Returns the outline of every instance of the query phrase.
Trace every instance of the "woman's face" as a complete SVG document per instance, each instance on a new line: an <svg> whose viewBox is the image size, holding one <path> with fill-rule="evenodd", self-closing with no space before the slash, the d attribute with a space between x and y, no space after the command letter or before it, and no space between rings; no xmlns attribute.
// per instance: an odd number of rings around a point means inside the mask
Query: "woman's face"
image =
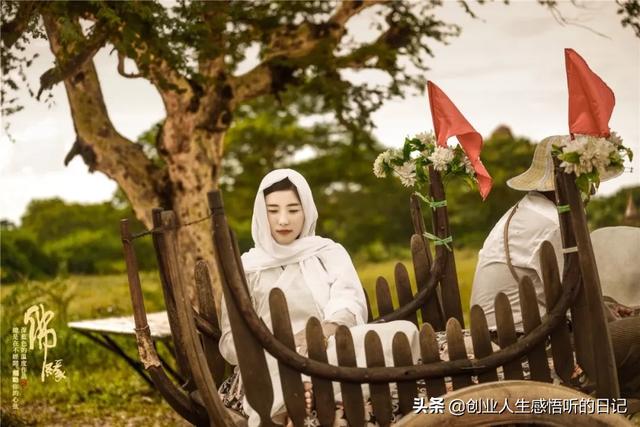
<svg viewBox="0 0 640 427"><path fill-rule="evenodd" d="M287 245L296 240L302 231L304 223L304 214L301 203L293 190L284 190L270 193L265 198L267 210L267 215L270 227L271 234L276 242L283 245Z"/></svg>

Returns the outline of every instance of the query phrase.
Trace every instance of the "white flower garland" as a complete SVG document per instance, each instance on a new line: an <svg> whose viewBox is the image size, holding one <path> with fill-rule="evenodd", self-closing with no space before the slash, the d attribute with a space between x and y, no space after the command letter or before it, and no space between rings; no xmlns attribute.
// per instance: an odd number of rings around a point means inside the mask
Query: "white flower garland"
<svg viewBox="0 0 640 427"><path fill-rule="evenodd" d="M583 193L589 194L591 185L599 186L601 177L606 172L613 173L624 170L624 158L627 157L631 161L633 157L633 152L622 144L622 138L613 131L608 138L576 134L573 139L563 143L559 146L554 145L552 152L561 161L560 166L565 173L574 173L576 177L576 183Z"/></svg>
<svg viewBox="0 0 640 427"><path fill-rule="evenodd" d="M476 182L475 172L469 159L459 145L454 147L442 147L437 145L433 132L422 132L411 138L406 138L402 149L394 149L386 150L377 157L373 165L373 172L376 177L381 178L392 175L397 177L405 187L419 187L428 182L428 168L431 164L435 170L442 173L444 177L453 176L462 176L471 181Z"/></svg>

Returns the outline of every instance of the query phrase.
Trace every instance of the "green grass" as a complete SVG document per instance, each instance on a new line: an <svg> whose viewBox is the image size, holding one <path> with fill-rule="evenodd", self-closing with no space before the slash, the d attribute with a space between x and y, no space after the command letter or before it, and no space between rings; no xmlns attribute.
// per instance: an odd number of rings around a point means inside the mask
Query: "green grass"
<svg viewBox="0 0 640 427"><path fill-rule="evenodd" d="M370 298L374 315L378 314L377 305L375 302L375 284L378 277L381 276L387 280L391 288L392 299L396 308L398 304L397 294L393 288L394 280L393 282L395 264L400 261L407 267L411 280L412 288L415 294L416 290L415 277L413 272L411 260L407 258L397 261L388 261L377 263L361 263L356 265L362 284ZM462 249L455 252L457 274L465 323L468 324L469 302L473 277L477 260L477 251L470 249Z"/></svg>
<svg viewBox="0 0 640 427"><path fill-rule="evenodd" d="M32 282L0 287L0 295L2 302L2 372L1 379L2 425L106 425L118 426L137 425L186 425L163 400L160 395L149 387L123 360L67 327L67 321L123 315L132 313L126 275L105 276L74 276L49 282ZM13 339L11 328L23 326L22 317L29 305L44 303L45 309L53 311L54 316L48 326L56 331L57 345L48 350L47 361L61 360L67 379L57 382L48 377L43 383L40 377L44 353L37 347L28 352L27 366L28 372L27 384L21 391L19 410L13 411L11 402L12 384L11 364ZM162 292L157 274L143 273L141 277L146 307L149 312L163 310ZM116 336L115 340L129 355L138 358L134 339Z"/></svg>
<svg viewBox="0 0 640 427"><path fill-rule="evenodd" d="M135 425L186 425L162 399L157 392L151 390L123 360L65 326L68 321L126 315L132 312L126 275L104 276L74 276L49 282L32 282L0 287L2 305L1 320L2 356L1 393L3 425L20 425L20 421L42 425ZM58 382L48 379L44 383L39 380L43 354L38 350L30 351L28 359L28 383L22 393L19 411L11 410L11 388L12 326L22 326L22 317L29 306L42 302L46 309L54 312L55 316L49 325L57 332L58 346L49 350L48 361L61 359L68 379ZM397 305L393 283L394 260L377 263L356 263L358 273L369 295L375 295L375 280L381 274L389 281ZM467 249L455 253L463 307L466 316L472 278L476 260L476 253ZM142 273L141 279L147 312L162 310L164 305L161 287L156 273ZM116 341L131 355L137 358L137 350L133 338L117 337ZM413 289L415 285L412 269L409 268ZM400 260L410 268L410 259ZM375 308L375 297L371 301Z"/></svg>

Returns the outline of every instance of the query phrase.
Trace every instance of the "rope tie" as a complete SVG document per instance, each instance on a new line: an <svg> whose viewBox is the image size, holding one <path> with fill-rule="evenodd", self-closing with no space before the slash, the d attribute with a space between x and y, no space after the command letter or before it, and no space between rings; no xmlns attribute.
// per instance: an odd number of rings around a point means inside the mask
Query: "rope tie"
<svg viewBox="0 0 640 427"><path fill-rule="evenodd" d="M578 247L576 246L572 246L574 247L564 248L562 249L562 253L565 254L574 253L578 252Z"/></svg>
<svg viewBox="0 0 640 427"><path fill-rule="evenodd" d="M516 283L520 283L520 278L515 269L513 265L510 253L509 242L509 227L510 223L518 208L519 202L513 207L510 213L505 224L503 232L503 243L505 251L506 260L508 268L513 278L515 279Z"/></svg>
<svg viewBox="0 0 640 427"><path fill-rule="evenodd" d="M177 230L184 227L188 227L192 225L200 223L213 217L212 213L204 217L182 224L178 224L174 227L166 227L162 226L153 228L148 230L144 230L138 233L132 234L131 239L124 239L129 242L148 235L156 233L161 233L165 231L172 230Z"/></svg>
<svg viewBox="0 0 640 427"><path fill-rule="evenodd" d="M558 213L563 213L570 212L570 206L568 205L558 205L557 208Z"/></svg>
<svg viewBox="0 0 640 427"><path fill-rule="evenodd" d="M427 232L424 232L423 235L430 240L434 241L434 246L444 245L449 251L453 251L449 245L453 241L452 236L449 236L443 239L437 236Z"/></svg>
<svg viewBox="0 0 640 427"><path fill-rule="evenodd" d="M446 207L447 203L446 199L437 201L426 196L418 192L413 193L420 198L426 204L433 210L437 208Z"/></svg>

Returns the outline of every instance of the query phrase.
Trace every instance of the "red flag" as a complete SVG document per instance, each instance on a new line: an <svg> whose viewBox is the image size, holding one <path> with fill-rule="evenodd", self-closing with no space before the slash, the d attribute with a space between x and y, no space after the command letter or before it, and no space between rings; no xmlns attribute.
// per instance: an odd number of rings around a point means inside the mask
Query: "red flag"
<svg viewBox="0 0 640 427"><path fill-rule="evenodd" d="M608 125L615 103L615 97L613 92L600 77L593 72L582 57L572 49L565 49L565 56L569 101L569 129L571 134L583 134L607 138L611 133Z"/></svg>
<svg viewBox="0 0 640 427"><path fill-rule="evenodd" d="M456 136L459 142L470 161L477 177L479 190L484 201L492 188L492 179L488 172L480 160L480 153L482 148L483 142L481 135L474 129L442 90L429 80L427 84L431 112L437 144L443 147L447 147L447 140L452 136Z"/></svg>

